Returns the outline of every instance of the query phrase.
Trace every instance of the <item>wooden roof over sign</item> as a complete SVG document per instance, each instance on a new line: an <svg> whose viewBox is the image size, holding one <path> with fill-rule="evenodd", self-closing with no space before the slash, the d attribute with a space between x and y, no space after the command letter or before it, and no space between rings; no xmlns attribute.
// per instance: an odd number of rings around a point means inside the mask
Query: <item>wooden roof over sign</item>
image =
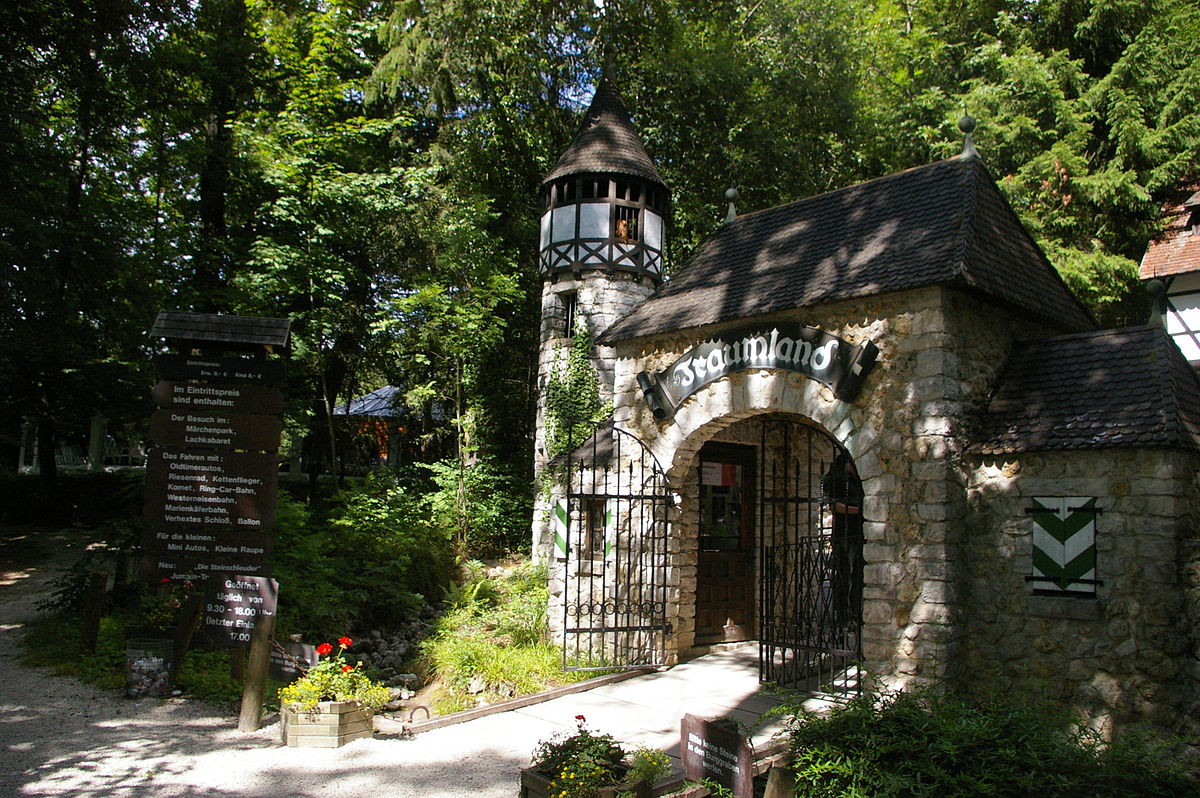
<svg viewBox="0 0 1200 798"><path fill-rule="evenodd" d="M190 345L201 348L248 350L262 347L269 351L286 348L289 339L291 318L254 317L233 315L160 311L150 332L152 336L164 339L176 345Z"/></svg>

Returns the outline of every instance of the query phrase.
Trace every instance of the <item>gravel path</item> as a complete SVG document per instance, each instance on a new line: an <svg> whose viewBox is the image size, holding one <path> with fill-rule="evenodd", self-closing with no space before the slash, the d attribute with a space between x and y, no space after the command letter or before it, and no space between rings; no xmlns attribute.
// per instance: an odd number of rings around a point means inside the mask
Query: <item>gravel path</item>
<svg viewBox="0 0 1200 798"><path fill-rule="evenodd" d="M547 723L507 713L405 739L387 738L363 739L334 750L285 748L279 744L279 727L273 716L265 719L268 725L252 735L236 732L237 718L212 707L179 699L130 699L18 664L20 628L37 612L34 605L55 573L46 552L71 552L68 536L41 531L0 531L0 654L8 672L0 684L0 794L8 796L256 796L263 798L294 796L372 798L441 797L512 798L517 792L517 770L525 764L536 741L547 735Z"/></svg>

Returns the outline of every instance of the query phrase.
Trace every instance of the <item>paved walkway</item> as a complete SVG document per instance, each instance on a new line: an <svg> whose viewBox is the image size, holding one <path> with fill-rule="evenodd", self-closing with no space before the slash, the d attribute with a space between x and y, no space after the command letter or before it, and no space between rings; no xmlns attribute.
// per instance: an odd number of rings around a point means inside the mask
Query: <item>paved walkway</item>
<svg viewBox="0 0 1200 798"><path fill-rule="evenodd" d="M493 736L497 739L519 740L530 752L538 741L575 728L575 717L582 714L592 730L611 734L629 748L641 746L665 751L673 757L676 772L680 772L680 724L685 713L704 718L728 717L737 721L757 749L764 747L783 727L781 719L767 713L780 702L758 683L758 646L748 647L708 654L667 670L646 674L588 690L422 734L454 733ZM379 720L377 727L382 736L398 731L397 724ZM815 698L809 702L815 706L819 703Z"/></svg>

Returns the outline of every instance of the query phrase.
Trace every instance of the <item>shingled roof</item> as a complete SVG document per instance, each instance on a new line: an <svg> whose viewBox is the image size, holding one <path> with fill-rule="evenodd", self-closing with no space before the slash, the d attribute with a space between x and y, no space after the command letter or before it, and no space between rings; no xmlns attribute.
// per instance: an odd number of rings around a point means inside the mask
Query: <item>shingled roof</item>
<svg viewBox="0 0 1200 798"><path fill-rule="evenodd" d="M1094 329L1095 323L1027 233L976 155L962 155L789 204L739 216L712 235L672 280L598 338L605 343L841 300L934 285L954 286L977 292L1069 332Z"/></svg>
<svg viewBox="0 0 1200 798"><path fill-rule="evenodd" d="M1200 382L1167 333L1159 327L1140 327L1063 336L1024 344L1010 357L969 452L994 455L1022 451L1133 447L1200 449Z"/></svg>
<svg viewBox="0 0 1200 798"><path fill-rule="evenodd" d="M580 130L575 139L559 159L542 183L549 182L568 175L592 173L611 173L635 176L663 184L662 179L653 161L631 123L629 112L609 81L603 78L597 88Z"/></svg>
<svg viewBox="0 0 1200 798"><path fill-rule="evenodd" d="M1194 215L1200 211L1200 184L1194 184L1180 191L1175 199L1167 202L1160 217L1164 223L1164 228L1157 238L1151 241L1141 263L1139 273L1142 279L1170 276L1189 272L1200 271L1200 234L1193 226Z"/></svg>

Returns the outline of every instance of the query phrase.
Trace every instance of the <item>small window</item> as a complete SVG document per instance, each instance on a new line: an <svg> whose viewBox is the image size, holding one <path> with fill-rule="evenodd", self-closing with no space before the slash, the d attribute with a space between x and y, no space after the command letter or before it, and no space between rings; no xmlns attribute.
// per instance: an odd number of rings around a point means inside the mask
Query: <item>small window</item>
<svg viewBox="0 0 1200 798"><path fill-rule="evenodd" d="M639 240L639 209L632 207L617 206L613 237L622 243L630 243Z"/></svg>
<svg viewBox="0 0 1200 798"><path fill-rule="evenodd" d="M607 553L606 532L609 520L609 516L606 506L606 502L602 499L587 499L585 503L585 514L583 536L581 543L581 557L604 557Z"/></svg>
<svg viewBox="0 0 1200 798"><path fill-rule="evenodd" d="M561 337L570 338L574 336L577 317L577 293L572 291L559 294L562 303L563 311L563 326L561 332Z"/></svg>

